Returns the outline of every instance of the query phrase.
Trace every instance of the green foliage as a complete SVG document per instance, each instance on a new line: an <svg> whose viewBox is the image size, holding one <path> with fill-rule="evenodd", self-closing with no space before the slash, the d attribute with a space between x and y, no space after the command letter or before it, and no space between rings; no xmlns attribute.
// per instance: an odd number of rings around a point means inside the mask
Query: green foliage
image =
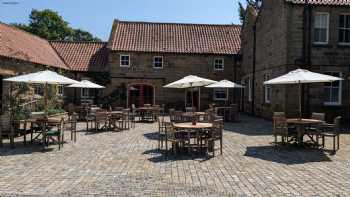
<svg viewBox="0 0 350 197"><path fill-rule="evenodd" d="M243 23L246 13L246 8L244 8L243 4L240 2L238 2L238 4L239 8L238 6L239 15L241 23ZM254 6L252 7L257 8L257 0L246 0L247 7L248 6Z"/></svg>
<svg viewBox="0 0 350 197"><path fill-rule="evenodd" d="M27 31L38 36L48 40L58 40L81 41L101 41L97 38L90 33L86 31L79 29L74 29L70 27L68 22L67 22L56 12L49 9L45 9L41 11L33 9L29 17L29 25L23 24L17 24L19 23L11 24L25 31Z"/></svg>
<svg viewBox="0 0 350 197"><path fill-rule="evenodd" d="M123 83L114 90L111 94L106 97L101 99L103 107L107 108L110 106L121 106L125 105L126 100L127 96L127 89L125 84Z"/></svg>

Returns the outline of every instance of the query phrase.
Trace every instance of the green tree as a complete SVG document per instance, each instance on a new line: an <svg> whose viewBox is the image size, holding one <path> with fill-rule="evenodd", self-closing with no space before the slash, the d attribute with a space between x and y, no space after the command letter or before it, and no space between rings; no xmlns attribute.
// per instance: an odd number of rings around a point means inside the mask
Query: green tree
<svg viewBox="0 0 350 197"><path fill-rule="evenodd" d="M238 6L239 15L241 23L243 23L246 12L246 8L243 6L242 2L239 1L238 4L239 8ZM246 0L247 7L248 6L252 6L256 8L258 7L258 3L256 3L260 0Z"/></svg>
<svg viewBox="0 0 350 197"><path fill-rule="evenodd" d="M82 41L99 41L101 40L95 37L90 33L86 31L79 29L74 29L68 25L70 24L64 20L62 16L61 16L56 12L49 9L37 10L33 9L29 16L29 25L23 24L19 24L17 23L13 25L25 31L27 31L38 36L48 40L59 40Z"/></svg>

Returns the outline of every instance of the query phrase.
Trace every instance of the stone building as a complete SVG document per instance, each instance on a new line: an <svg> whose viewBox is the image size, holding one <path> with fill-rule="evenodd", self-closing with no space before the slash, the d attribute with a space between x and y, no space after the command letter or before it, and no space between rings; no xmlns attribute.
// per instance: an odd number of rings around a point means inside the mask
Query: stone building
<svg viewBox="0 0 350 197"><path fill-rule="evenodd" d="M105 94L113 94L114 91L121 92L125 92L126 101L123 105L129 106L134 103L137 106L141 106L146 103L153 104L167 104L167 107L172 107L183 108L185 97L189 98L190 92L185 95L185 90L164 89L163 86L190 74L215 80L220 80L224 79L235 80L235 69L237 69L238 55L240 47L240 40L239 36L241 27L237 25L210 25L188 24L164 23L132 22L119 21L115 20L113 25L107 48L109 49L108 65L110 70L111 78L111 83L106 89ZM222 97L222 90L214 90L202 89L193 89L195 98L194 103L195 106L208 107L209 102L213 102L213 100L221 101L228 98L224 95ZM186 101L190 106L190 98ZM201 97L202 103L199 99L199 93ZM220 96L215 99L215 94Z"/></svg>
<svg viewBox="0 0 350 197"><path fill-rule="evenodd" d="M346 80L340 82L305 85L303 89L303 101L304 115L308 115L312 112L326 112L328 121L336 115L341 115L349 120L350 101L350 86L348 82L350 61L350 5L350 1L302 0L263 0L260 8L256 9L249 7L242 29L242 81L247 87L244 94L244 111L270 119L273 111L286 111L289 116L295 116L298 109L298 92L296 87L292 85L268 86L263 86L263 81L279 76L297 68L303 68L313 71L342 77Z"/></svg>
<svg viewBox="0 0 350 197"><path fill-rule="evenodd" d="M49 42L45 40L33 35L6 24L0 22L0 92L0 115L3 110L5 100L5 96L9 91L9 83L3 82L4 78L25 73L33 72L46 69L63 70L68 70L69 68L59 56L51 46Z"/></svg>
<svg viewBox="0 0 350 197"><path fill-rule="evenodd" d="M70 69L69 71L73 78L80 81L86 79L102 85L109 82L103 79L108 78L109 68L107 64L108 60L108 51L106 42L82 42L60 41L50 41L52 46L67 65L68 65ZM98 103L96 99L102 92L102 90L78 88L65 88L64 93L65 101L68 103L73 103L77 104L86 103Z"/></svg>
<svg viewBox="0 0 350 197"><path fill-rule="evenodd" d="M0 27L1 39L6 41L6 45L1 44L0 53L0 69L6 76L27 73L47 68L60 69L64 71L71 77L79 80L89 79L107 87L103 91L97 91L85 89L72 89L66 88L61 90L67 102L81 103L86 102L102 103L114 106L129 106L133 103L137 106L142 106L147 103L152 104L165 104L169 107L183 108L185 99L191 106L190 91L185 94L185 90L166 89L162 86L191 74L215 80L229 79L234 80L238 79L240 40L240 33L241 27L237 25L216 25L192 24L133 22L119 21L115 20L108 42L91 42L47 41L2 23ZM221 89L192 89L194 96L194 105L206 108L210 102L222 103L226 101L232 102L232 93L226 96L226 91Z"/></svg>

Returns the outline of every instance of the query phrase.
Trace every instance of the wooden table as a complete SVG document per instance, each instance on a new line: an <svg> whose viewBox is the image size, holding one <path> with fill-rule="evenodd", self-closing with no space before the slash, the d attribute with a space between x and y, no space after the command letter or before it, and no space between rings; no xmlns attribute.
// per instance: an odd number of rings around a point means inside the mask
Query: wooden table
<svg viewBox="0 0 350 197"><path fill-rule="evenodd" d="M294 118L290 119L287 119L287 123L290 125L295 125L297 127L297 131L298 135L297 140L298 144L303 144L303 137L305 134L305 128L309 126L318 125L323 123L323 121L314 119L305 119ZM313 139L310 140L314 141Z"/></svg>
<svg viewBox="0 0 350 197"><path fill-rule="evenodd" d="M209 129L213 127L213 124L211 123L206 123L198 122L194 125L193 126L192 122L186 122L184 123L177 123L173 124L173 125L175 129L176 130L184 135L189 140L187 145L186 143L186 145L188 149L189 152L191 148L199 148L201 152L202 151L204 146L203 145L202 143L203 139L206 140L206 137L202 137L208 135L205 135L208 130ZM194 143L191 143L191 139L195 139ZM207 144L206 142L205 145Z"/></svg>
<svg viewBox="0 0 350 197"><path fill-rule="evenodd" d="M41 141L45 147L46 143L45 141L46 135L46 130L49 126L50 127L60 126L61 120L62 119L56 118L50 118L46 119L42 118L38 118L36 119L33 118L24 120L26 123L30 123L31 125L31 142L33 142L33 140L37 140L41 135L42 137ZM33 125L35 124L41 129L37 131L35 132L39 134L33 138Z"/></svg>
<svg viewBox="0 0 350 197"><path fill-rule="evenodd" d="M186 129L190 130L197 129L206 129L214 127L212 123L206 123L198 122L194 125L193 126L192 122L187 122L183 123L175 123L172 125L176 128L181 129Z"/></svg>

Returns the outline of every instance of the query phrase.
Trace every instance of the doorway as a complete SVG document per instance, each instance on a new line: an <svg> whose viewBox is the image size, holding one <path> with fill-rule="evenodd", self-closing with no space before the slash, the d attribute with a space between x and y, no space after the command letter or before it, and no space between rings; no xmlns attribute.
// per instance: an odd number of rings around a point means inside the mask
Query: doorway
<svg viewBox="0 0 350 197"><path fill-rule="evenodd" d="M196 109L197 111L199 108L199 89L197 88L191 88L193 89L188 89L186 92L186 107L192 107L192 91L193 93L193 105Z"/></svg>
<svg viewBox="0 0 350 197"><path fill-rule="evenodd" d="M150 104L153 105L154 103L154 95L155 93L154 88L152 85L144 84L133 84L128 87L128 103L129 107L133 104L137 107L143 107L145 103L146 104Z"/></svg>

